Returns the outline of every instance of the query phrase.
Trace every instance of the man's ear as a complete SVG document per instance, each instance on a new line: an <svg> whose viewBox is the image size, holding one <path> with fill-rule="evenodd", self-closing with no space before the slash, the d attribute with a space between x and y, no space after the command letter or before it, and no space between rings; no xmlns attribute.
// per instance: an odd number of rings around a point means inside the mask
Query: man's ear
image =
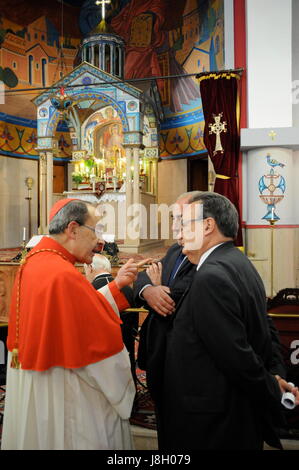
<svg viewBox="0 0 299 470"><path fill-rule="evenodd" d="M204 231L205 235L207 235L211 234L215 230L216 224L215 220L213 218L209 217L205 219L204 220Z"/></svg>
<svg viewBox="0 0 299 470"><path fill-rule="evenodd" d="M66 229L65 228L65 232L69 238L73 240L76 239L77 234L80 226L76 221L71 221L68 225Z"/></svg>

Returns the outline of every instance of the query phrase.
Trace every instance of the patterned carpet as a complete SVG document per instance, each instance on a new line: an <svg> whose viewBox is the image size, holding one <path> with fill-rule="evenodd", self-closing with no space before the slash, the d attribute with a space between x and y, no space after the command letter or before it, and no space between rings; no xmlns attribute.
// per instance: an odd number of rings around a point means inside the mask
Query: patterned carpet
<svg viewBox="0 0 299 470"><path fill-rule="evenodd" d="M144 371L137 369L137 380L138 378L137 387L137 391L131 416L130 420L131 424L132 424L146 428L156 430L156 418L154 409L154 405L149 393L146 387L146 375Z"/></svg>

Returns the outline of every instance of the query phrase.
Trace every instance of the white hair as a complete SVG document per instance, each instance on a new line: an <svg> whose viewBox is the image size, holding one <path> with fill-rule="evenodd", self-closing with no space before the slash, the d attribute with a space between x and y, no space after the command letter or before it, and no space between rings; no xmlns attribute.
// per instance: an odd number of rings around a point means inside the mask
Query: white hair
<svg viewBox="0 0 299 470"><path fill-rule="evenodd" d="M94 270L104 270L107 272L111 273L111 264L109 260L109 259L104 256L99 254L95 254L93 258L93 260L91 264Z"/></svg>

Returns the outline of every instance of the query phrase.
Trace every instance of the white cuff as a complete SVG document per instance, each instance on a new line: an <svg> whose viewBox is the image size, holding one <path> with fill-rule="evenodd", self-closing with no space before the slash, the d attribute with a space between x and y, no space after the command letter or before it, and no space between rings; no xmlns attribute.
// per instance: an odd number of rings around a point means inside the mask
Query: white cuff
<svg viewBox="0 0 299 470"><path fill-rule="evenodd" d="M151 286L149 287L152 287L152 284L148 284L146 285L140 290L139 294L139 298L143 300L145 300L143 296L142 297L142 293L147 287Z"/></svg>

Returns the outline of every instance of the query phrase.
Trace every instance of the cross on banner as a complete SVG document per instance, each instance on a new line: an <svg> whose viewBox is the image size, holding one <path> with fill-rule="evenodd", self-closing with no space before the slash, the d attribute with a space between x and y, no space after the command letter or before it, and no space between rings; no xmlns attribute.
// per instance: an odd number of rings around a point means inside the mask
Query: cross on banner
<svg viewBox="0 0 299 470"><path fill-rule="evenodd" d="M219 116L213 115L215 122L214 124L209 124L210 131L209 132L210 136L212 133L216 134L216 142L215 149L213 153L214 156L219 150L222 154L223 152L223 148L221 143L220 134L223 132L227 133L227 130L226 125L227 125L226 121L220 122L222 116L223 116L223 112L218 115Z"/></svg>
<svg viewBox="0 0 299 470"><path fill-rule="evenodd" d="M96 5L101 5L102 7L102 20L106 19L105 18L105 5L107 5L111 3L111 0L96 0Z"/></svg>

